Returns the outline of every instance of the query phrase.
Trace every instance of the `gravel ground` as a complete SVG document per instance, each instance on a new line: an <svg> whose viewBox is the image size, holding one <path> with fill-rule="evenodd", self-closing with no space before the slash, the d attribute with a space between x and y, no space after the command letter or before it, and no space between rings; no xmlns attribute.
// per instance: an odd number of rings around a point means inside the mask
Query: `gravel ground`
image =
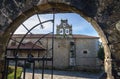
<svg viewBox="0 0 120 79"><path fill-rule="evenodd" d="M53 79L99 79L99 78L102 73L97 74L93 73L95 74L91 73L80 72L70 71L62 71L54 70L54 72ZM42 79L41 76L42 78L42 73L41 75L42 71L40 70L35 70L35 75L34 79ZM32 70L28 69L26 70L25 79L32 79ZM49 70L45 70L44 75L44 79L51 79L51 71ZM23 79L23 72L21 78L22 79Z"/></svg>

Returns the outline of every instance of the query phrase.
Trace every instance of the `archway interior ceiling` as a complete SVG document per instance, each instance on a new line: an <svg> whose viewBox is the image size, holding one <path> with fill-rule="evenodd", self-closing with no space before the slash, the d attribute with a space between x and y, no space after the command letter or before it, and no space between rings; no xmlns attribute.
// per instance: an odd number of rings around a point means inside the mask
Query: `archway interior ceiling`
<svg viewBox="0 0 120 79"><path fill-rule="evenodd" d="M118 53L114 55L118 58L120 58L118 54L120 53L119 48L120 50L120 45L119 41L120 37L120 31L116 29L115 25L120 19L120 1L118 0L87 0L18 0L20 1L12 0L1 0L0 5L0 33L5 32L7 28L8 30L8 26L14 22L19 16L20 15L27 16L23 13L25 12L32 8L33 9L35 9L31 7L33 7L38 8L42 6L45 6L42 8L40 8L40 10L43 9L51 7L58 8L62 8L62 10L60 9L56 12L67 12L66 9L68 9L68 11L75 12L71 10L70 9L70 8L63 6L64 7L59 7L59 4L63 5L67 5L76 9L74 10L78 10L80 11L85 15L92 18L98 23L100 27L103 31L104 32L110 46L112 50L111 52ZM43 13L47 13L50 11L48 10L49 11L45 12ZM45 5L50 4L47 6ZM117 46L117 47L114 46L118 45ZM39 7L36 7L37 6Z"/></svg>

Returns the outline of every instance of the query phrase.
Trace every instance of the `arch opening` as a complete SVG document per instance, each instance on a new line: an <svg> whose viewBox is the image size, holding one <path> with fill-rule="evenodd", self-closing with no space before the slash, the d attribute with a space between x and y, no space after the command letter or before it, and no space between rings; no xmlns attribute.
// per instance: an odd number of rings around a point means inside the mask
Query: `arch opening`
<svg viewBox="0 0 120 79"><path fill-rule="evenodd" d="M85 15L80 11L72 7L65 5L64 6L66 6L66 8L63 8L63 5L64 4L60 4L60 6L58 3L57 7L55 4L55 6L48 4L44 5L40 6L42 5L38 6L37 5L37 10L36 7L34 7L30 10L29 11L24 13L20 15L20 17L16 19L16 21L12 23L10 27L8 29L5 35L6 36L7 34L9 38L12 31L13 33L19 25L25 20L34 14L39 13L43 13L41 14L47 13L51 13L51 8L53 8L57 10L58 10L59 13L59 10L63 12L71 12L76 13L80 15L84 18L89 22L91 23L98 33L101 39L105 49L105 54L106 54L108 55L106 56L111 56L107 54L111 54L110 53L109 48L107 45L107 41L104 35L104 34L99 26L92 18L88 17ZM109 57L105 58L107 59L111 58ZM43 7L44 9L45 10L42 9ZM47 11L49 12L46 12Z"/></svg>

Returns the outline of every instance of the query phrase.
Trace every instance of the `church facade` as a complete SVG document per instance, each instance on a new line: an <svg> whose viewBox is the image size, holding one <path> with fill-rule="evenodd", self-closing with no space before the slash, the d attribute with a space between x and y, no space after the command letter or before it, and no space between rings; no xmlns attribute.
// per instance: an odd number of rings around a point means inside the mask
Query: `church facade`
<svg viewBox="0 0 120 79"><path fill-rule="evenodd" d="M57 25L56 34L54 36L54 46L53 50L54 50L53 58L54 68L59 69L65 69L70 67L74 67L78 69L98 69L100 64L99 65L99 61L97 57L97 53L99 48L99 41L98 43L99 37L90 36L77 34L72 34L72 26L68 24L68 21L66 20L61 20L61 24L59 25ZM51 57L51 52L53 51L50 51L51 47L53 43L52 44L52 39L53 39L51 34L46 35L44 34L29 34L28 36L27 34L25 41L24 39L23 43L27 43L30 42L34 44L37 40L38 39L44 36L40 41L42 44L40 46L45 49L44 54L42 53L41 57L45 55L47 57ZM12 38L13 39L20 41L24 34L14 34ZM45 66L47 67L51 67L51 63L48 61L46 61ZM13 41L10 41L10 46L14 46L18 44ZM36 62L36 67L40 67L41 66L40 62ZM27 53L22 53L21 56L22 57L26 56ZM36 54L34 51L33 56L37 56L35 55L40 53L37 52ZM39 47L39 45L40 44L36 44L38 45Z"/></svg>

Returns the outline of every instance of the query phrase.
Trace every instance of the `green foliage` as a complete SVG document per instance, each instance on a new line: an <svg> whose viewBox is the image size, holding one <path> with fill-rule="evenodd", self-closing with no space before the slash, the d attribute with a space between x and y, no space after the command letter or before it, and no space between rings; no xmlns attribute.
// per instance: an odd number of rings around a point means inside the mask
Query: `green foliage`
<svg viewBox="0 0 120 79"><path fill-rule="evenodd" d="M98 51L98 58L103 61L104 61L104 48L102 47L100 47Z"/></svg>
<svg viewBox="0 0 120 79"><path fill-rule="evenodd" d="M8 67L8 74L12 73L13 71L14 70L10 67Z"/></svg>
<svg viewBox="0 0 120 79"><path fill-rule="evenodd" d="M8 79L14 79L14 69L15 67L14 66L10 66L9 68L11 72L8 74ZM16 76L17 78L15 79L20 79L21 77L22 72L22 68L21 67L17 67L17 71Z"/></svg>

